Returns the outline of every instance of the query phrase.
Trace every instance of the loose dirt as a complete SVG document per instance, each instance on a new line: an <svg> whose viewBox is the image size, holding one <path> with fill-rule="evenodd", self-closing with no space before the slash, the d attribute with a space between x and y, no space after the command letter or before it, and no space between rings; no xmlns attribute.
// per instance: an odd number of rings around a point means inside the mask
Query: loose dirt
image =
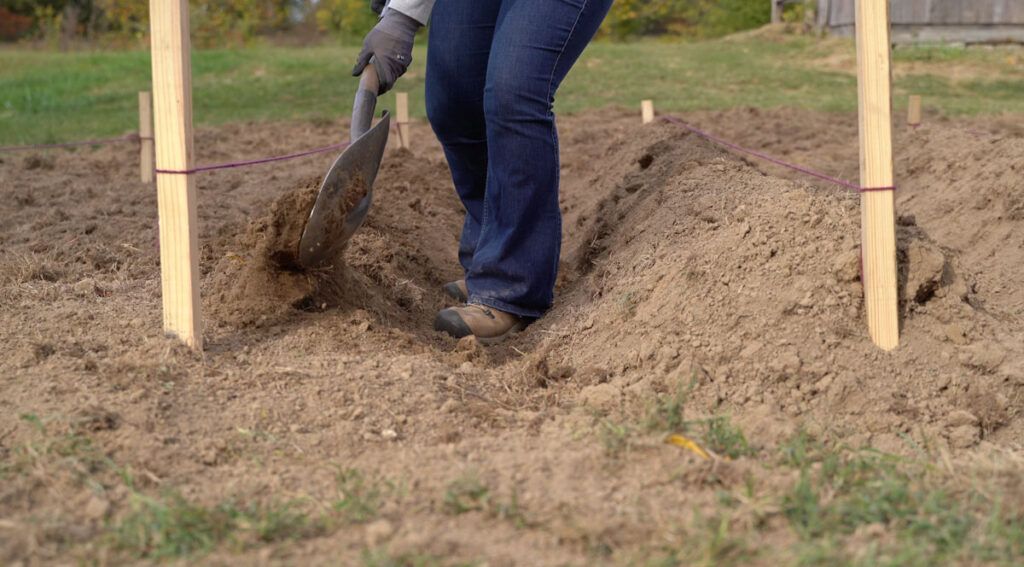
<svg viewBox="0 0 1024 567"><path fill-rule="evenodd" d="M214 554L209 561L331 564L356 562L366 547L430 554L497 565L623 564L660 545L725 487L787 483L791 473L755 468L757 456L708 463L650 433L631 442L624 457L602 432L604 424L636 422L657 398L685 388L687 417L730 416L758 451L776 447L800 429L835 443L906 455L936 451L964 460L993 448L1019 453L1024 424L1020 414L1024 381L1024 213L1021 134L997 120L969 123L935 119L897 134L901 347L891 354L875 349L866 335L859 271L859 197L728 153L665 122L642 127L634 113L607 110L561 120L564 245L555 309L506 345L488 348L433 333L431 317L447 303L439 286L460 276L455 254L462 214L439 148L424 125L414 125L415 152L389 150L374 189L374 209L334 266L314 273L297 271L291 255L329 157L199 176L206 353L194 355L161 336L155 190L137 183L137 155L121 147L0 158L0 374L0 457L11 462L45 430L77 432L135 480L131 489L96 464L97 483L82 485L82 470L57 464L28 474L10 473L0 487L0 556L5 562L94 558L106 529L131 511L133 490L154 495L171 489L208 506L230 498L237 502L297 501L315 512L338 498L337 471L355 468L389 486L374 523L329 530L312 537ZM732 140L851 179L858 177L855 119L807 112L741 110L684 117ZM332 143L345 129L334 124L270 124L199 130L196 147L202 162ZM487 488L502 512L451 513L453 490L470 478ZM781 530L770 545L789 542Z"/></svg>

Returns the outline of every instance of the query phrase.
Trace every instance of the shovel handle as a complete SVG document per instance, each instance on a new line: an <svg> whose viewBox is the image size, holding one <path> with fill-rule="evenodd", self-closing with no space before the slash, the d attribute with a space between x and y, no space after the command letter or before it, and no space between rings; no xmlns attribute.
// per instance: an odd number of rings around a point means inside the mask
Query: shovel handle
<svg viewBox="0 0 1024 567"><path fill-rule="evenodd" d="M358 89L355 98L352 115L350 141L354 142L370 129L375 111L379 87L379 79L372 60L364 69L361 75Z"/></svg>

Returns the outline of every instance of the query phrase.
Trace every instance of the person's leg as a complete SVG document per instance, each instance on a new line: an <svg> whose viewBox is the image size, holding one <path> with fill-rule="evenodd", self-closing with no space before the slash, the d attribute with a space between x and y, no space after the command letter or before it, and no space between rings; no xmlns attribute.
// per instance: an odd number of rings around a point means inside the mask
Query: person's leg
<svg viewBox="0 0 1024 567"><path fill-rule="evenodd" d="M431 18L428 45L426 85L426 102L428 118L445 152L456 189L467 211L459 249L459 257L465 271L470 266L479 236L487 174L487 140L483 104L484 90L489 57L501 0L440 0L436 4Z"/></svg>
<svg viewBox="0 0 1024 567"><path fill-rule="evenodd" d="M477 303L523 317L539 317L551 306L561 244L561 216L558 199L559 165L557 134L553 109L555 91L600 26L613 0L503 0L491 51L484 97L488 155L487 182L479 240L467 276L470 303Z"/></svg>

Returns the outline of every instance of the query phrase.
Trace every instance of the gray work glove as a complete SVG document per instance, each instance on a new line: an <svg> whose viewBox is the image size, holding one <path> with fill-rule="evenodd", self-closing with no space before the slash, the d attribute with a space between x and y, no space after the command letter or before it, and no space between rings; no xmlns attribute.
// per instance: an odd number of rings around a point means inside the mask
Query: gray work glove
<svg viewBox="0 0 1024 567"><path fill-rule="evenodd" d="M371 10L375 13L379 15L382 13L385 6L388 0L371 0Z"/></svg>
<svg viewBox="0 0 1024 567"><path fill-rule="evenodd" d="M412 51L415 34L422 25L416 20L392 9L387 9L379 22L365 37L363 46L352 72L353 77L361 75L366 66L372 61L379 77L380 87L378 94L384 94L392 88L399 77L405 73L412 61Z"/></svg>

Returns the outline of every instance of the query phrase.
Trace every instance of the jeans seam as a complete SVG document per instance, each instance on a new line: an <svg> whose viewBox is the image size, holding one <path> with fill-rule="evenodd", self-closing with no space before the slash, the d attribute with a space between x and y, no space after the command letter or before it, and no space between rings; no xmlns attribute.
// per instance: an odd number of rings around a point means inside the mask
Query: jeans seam
<svg viewBox="0 0 1024 567"><path fill-rule="evenodd" d="M557 133L557 126L554 122L553 102L552 102L554 94L553 90L554 80L559 65L566 49L571 41L581 19L588 6L589 0L584 0L576 17L559 51L552 68L547 89L548 113L552 120L551 139L554 150L554 162L556 186L555 189L557 191L560 184L560 162L559 147ZM554 269L557 278L558 265L557 254ZM561 225L559 228L559 236L561 232Z"/></svg>

